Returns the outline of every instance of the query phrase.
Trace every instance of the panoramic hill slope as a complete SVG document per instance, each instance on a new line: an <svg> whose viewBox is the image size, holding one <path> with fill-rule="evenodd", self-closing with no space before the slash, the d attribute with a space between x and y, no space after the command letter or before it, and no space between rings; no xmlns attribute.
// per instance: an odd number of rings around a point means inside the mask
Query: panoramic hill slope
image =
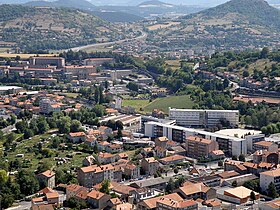
<svg viewBox="0 0 280 210"><path fill-rule="evenodd" d="M2 45L12 42L13 47L18 47L22 50L29 50L66 49L73 47L90 44L102 41L123 39L124 36L120 29L113 25L94 16L84 12L74 9L50 8L44 8L26 7L18 5L2 5L0 8L0 34Z"/></svg>
<svg viewBox="0 0 280 210"><path fill-rule="evenodd" d="M25 6L40 7L44 7L65 8L74 8L89 11L94 15L106 21L113 22L134 22L142 20L143 18L134 14L130 14L122 11L106 10L105 8L105 11L100 8L96 7L92 4L89 2L85 0L58 0L53 2L45 1L31 1L25 4Z"/></svg>
<svg viewBox="0 0 280 210"><path fill-rule="evenodd" d="M266 1L262 0L232 0L228 2L213 8L211 8L193 15L187 16L186 19L192 20L194 17L194 21L201 19L202 21L212 19L221 19L230 21L238 23L238 24L247 23L264 27L273 28L280 31L280 11L269 5Z"/></svg>
<svg viewBox="0 0 280 210"><path fill-rule="evenodd" d="M182 23L175 25L171 25L167 28L159 29L156 34L152 34L153 38L152 42L157 46L162 48L167 47L177 49L198 48L201 50L207 50L211 51L216 50L242 50L269 46L277 48L279 46L280 36L278 35L280 31L280 11L277 9L271 6L264 0L232 0L228 2L213 8L208 9L194 14L188 15L178 20Z"/></svg>

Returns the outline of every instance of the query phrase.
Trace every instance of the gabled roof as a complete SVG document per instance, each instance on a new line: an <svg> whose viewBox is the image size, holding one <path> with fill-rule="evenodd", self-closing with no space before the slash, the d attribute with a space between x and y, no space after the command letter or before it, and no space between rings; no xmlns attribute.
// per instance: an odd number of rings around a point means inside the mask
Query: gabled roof
<svg viewBox="0 0 280 210"><path fill-rule="evenodd" d="M157 201L161 199L162 198L171 199L175 201L183 201L183 197L182 199L177 193L174 193L170 194L162 196L157 197L144 200L140 203L142 205L140 206L145 206L149 209L153 209L157 207L156 206Z"/></svg>
<svg viewBox="0 0 280 210"><path fill-rule="evenodd" d="M87 197L90 198L97 200L101 199L104 195L105 196L107 195L103 193L95 190L92 190L91 192L87 194Z"/></svg>
<svg viewBox="0 0 280 210"><path fill-rule="evenodd" d="M42 173L38 175L40 175L50 178L54 176L55 174L53 171L49 170L46 171Z"/></svg>

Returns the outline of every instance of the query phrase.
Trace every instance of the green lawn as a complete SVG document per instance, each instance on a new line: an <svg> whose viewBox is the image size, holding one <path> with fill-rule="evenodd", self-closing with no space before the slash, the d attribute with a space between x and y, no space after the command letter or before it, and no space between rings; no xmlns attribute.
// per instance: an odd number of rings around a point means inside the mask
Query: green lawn
<svg viewBox="0 0 280 210"><path fill-rule="evenodd" d="M194 104L195 103L191 100L189 95L183 95L181 96L170 96L168 97L155 99L154 101L150 102L148 101L150 100L123 100L123 106L130 106L135 108L137 112L147 112L152 112L154 108L155 109L159 109L162 110L166 113L168 113L168 109L169 107L176 108L192 108ZM142 108L142 111L139 109Z"/></svg>
<svg viewBox="0 0 280 210"><path fill-rule="evenodd" d="M58 94L66 97L73 98L74 98L74 99L78 97L80 95L77 93L62 93Z"/></svg>
<svg viewBox="0 0 280 210"><path fill-rule="evenodd" d="M135 111L140 111L140 108L144 108L145 107L149 104L149 100L123 100L123 106L130 106L135 108L137 110Z"/></svg>
<svg viewBox="0 0 280 210"><path fill-rule="evenodd" d="M147 112L152 112L153 110L154 109L158 109L162 110L166 113L168 113L168 109L169 107L176 108L192 108L194 104L195 103L191 100L189 95L185 95L181 96L172 96L163 98L159 98L155 100L146 106L145 105L144 111Z"/></svg>

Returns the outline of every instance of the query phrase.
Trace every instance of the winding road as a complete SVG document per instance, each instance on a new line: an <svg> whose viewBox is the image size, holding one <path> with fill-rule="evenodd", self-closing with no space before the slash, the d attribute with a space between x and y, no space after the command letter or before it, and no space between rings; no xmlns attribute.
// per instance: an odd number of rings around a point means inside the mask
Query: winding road
<svg viewBox="0 0 280 210"><path fill-rule="evenodd" d="M125 39L111 42L99 43L87 45L78 47L72 48L65 50L67 51L71 50L75 52L82 50L86 50L90 48L97 47L104 47L109 46L115 44L120 44L128 41L143 40L147 38L147 34L146 33L142 31L140 36L133 38L129 39Z"/></svg>

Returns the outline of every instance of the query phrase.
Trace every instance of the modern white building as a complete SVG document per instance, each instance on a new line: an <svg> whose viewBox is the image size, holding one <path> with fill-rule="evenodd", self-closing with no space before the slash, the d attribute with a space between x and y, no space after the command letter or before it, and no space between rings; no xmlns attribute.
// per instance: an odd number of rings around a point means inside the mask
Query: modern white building
<svg viewBox="0 0 280 210"><path fill-rule="evenodd" d="M156 122L149 122L145 123L145 136L153 138L164 136L171 140L179 142L184 143L187 137L192 136L198 136L202 138L218 141L219 149L224 151L226 155L231 156L235 155L238 156L241 154L247 154L247 144L246 139L228 136L209 132L201 130L191 128L187 128L180 126L178 126Z"/></svg>
<svg viewBox="0 0 280 210"><path fill-rule="evenodd" d="M6 94L11 94L20 93L18 92L25 90L21 87L17 86L0 86L0 93L1 95Z"/></svg>
<svg viewBox="0 0 280 210"><path fill-rule="evenodd" d="M232 127L238 127L239 121L239 111L237 110L203 110L187 109L183 109L169 108L169 119L172 120L176 120L177 124L178 125L188 127L213 127L221 123L221 120L225 120L229 122Z"/></svg>
<svg viewBox="0 0 280 210"><path fill-rule="evenodd" d="M280 193L280 169L276 169L276 170L267 171L260 173L260 186L262 191L265 192L268 190L268 187L270 183L273 183L275 186L278 193Z"/></svg>

